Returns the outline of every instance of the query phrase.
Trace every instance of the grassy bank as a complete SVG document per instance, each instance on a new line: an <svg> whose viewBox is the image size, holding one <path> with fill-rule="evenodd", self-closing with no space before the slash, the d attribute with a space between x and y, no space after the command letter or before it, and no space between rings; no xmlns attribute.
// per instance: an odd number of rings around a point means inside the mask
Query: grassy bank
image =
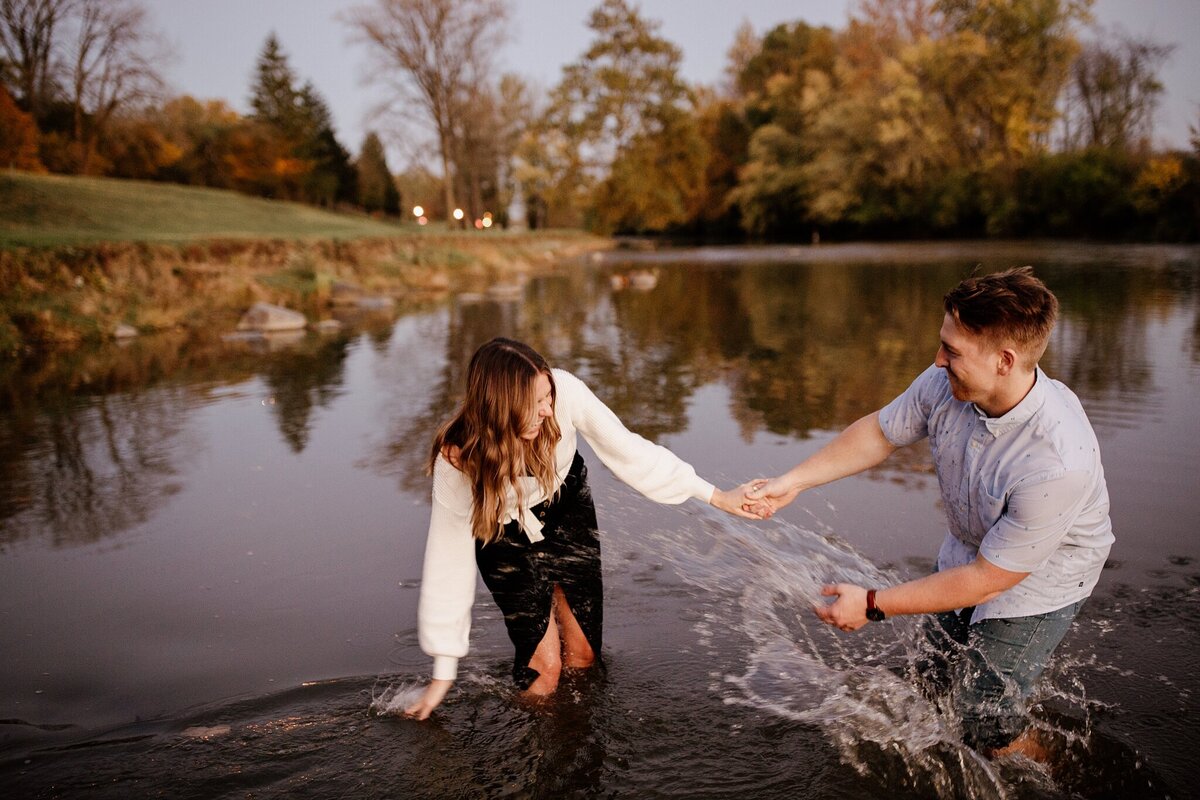
<svg viewBox="0 0 1200 800"><path fill-rule="evenodd" d="M172 329L231 329L242 312L256 301L270 302L303 311L314 321L329 315L335 284L343 283L400 300L517 279L569 257L604 246L603 241L576 231L528 234L418 231L365 218L331 213L296 204L259 200L226 192L137 182L0 173L0 354L31 348L69 345L110 337L118 324L128 324L142 332Z"/></svg>
<svg viewBox="0 0 1200 800"><path fill-rule="evenodd" d="M253 198L230 191L147 182L8 172L0 172L0 247L39 247L117 242L183 242L199 240L241 238L340 239L401 235L405 228L366 217L334 213L301 204Z"/></svg>

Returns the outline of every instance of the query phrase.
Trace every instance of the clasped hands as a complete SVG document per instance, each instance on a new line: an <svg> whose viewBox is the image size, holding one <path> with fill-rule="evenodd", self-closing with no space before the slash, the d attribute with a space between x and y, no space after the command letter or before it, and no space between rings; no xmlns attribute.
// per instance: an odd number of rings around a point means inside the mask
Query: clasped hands
<svg viewBox="0 0 1200 800"><path fill-rule="evenodd" d="M768 479L755 479L728 490L715 490L710 500L710 504L717 508L739 517L763 520L769 519L779 510L788 504L797 497L801 489L789 485L783 477Z"/></svg>

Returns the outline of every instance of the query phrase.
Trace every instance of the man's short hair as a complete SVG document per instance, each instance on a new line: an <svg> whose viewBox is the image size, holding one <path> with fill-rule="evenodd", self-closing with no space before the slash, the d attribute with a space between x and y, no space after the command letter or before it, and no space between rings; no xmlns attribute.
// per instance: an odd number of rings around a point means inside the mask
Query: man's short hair
<svg viewBox="0 0 1200 800"><path fill-rule="evenodd" d="M944 296L944 309L964 330L987 338L996 344L1012 343L1023 355L1026 367L1034 367L1044 352L1057 317L1058 302L1054 294L1033 273L1032 267L1026 266L988 275L967 278Z"/></svg>

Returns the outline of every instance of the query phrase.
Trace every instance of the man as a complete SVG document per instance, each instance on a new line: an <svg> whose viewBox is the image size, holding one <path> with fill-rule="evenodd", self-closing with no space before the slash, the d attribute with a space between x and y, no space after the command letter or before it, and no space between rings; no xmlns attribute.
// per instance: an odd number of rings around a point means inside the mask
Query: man
<svg viewBox="0 0 1200 800"><path fill-rule="evenodd" d="M1096 437L1075 394L1038 368L1057 315L1057 299L1027 267L963 281L945 296L941 341L934 364L886 407L853 423L826 446L782 476L758 483L747 495L747 508L768 517L803 491L876 466L897 449L928 437L949 526L933 574L895 586L866 588L848 584L824 586L823 594L837 599L816 611L820 619L845 631L855 631L870 621L905 614L938 614L928 632L957 671L953 703L960 714L968 743L994 755L1015 751L1042 760L1045 754L1029 732L1023 702L1097 581L1113 541L1108 498Z"/></svg>

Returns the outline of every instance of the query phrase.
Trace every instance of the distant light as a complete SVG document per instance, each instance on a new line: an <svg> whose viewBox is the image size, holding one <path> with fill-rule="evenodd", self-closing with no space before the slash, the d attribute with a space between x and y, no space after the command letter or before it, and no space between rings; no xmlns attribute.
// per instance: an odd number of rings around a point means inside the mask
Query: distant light
<svg viewBox="0 0 1200 800"><path fill-rule="evenodd" d="M424 217L425 212L422 206L416 205L412 210L413 215L419 218Z"/></svg>
<svg viewBox="0 0 1200 800"><path fill-rule="evenodd" d="M483 228L490 228L494 222L490 216L485 216L482 221Z"/></svg>
<svg viewBox="0 0 1200 800"><path fill-rule="evenodd" d="M492 215L490 211L483 213L483 219L488 220L492 219Z"/></svg>
<svg viewBox="0 0 1200 800"><path fill-rule="evenodd" d="M464 211L460 208L455 208L453 212L453 218L456 220L462 220L464 216Z"/></svg>
<svg viewBox="0 0 1200 800"><path fill-rule="evenodd" d="M479 219L474 220L474 225L477 230L483 228L483 220Z"/></svg>
<svg viewBox="0 0 1200 800"><path fill-rule="evenodd" d="M417 220L418 224L422 226L426 225L428 222L428 218L422 215Z"/></svg>

